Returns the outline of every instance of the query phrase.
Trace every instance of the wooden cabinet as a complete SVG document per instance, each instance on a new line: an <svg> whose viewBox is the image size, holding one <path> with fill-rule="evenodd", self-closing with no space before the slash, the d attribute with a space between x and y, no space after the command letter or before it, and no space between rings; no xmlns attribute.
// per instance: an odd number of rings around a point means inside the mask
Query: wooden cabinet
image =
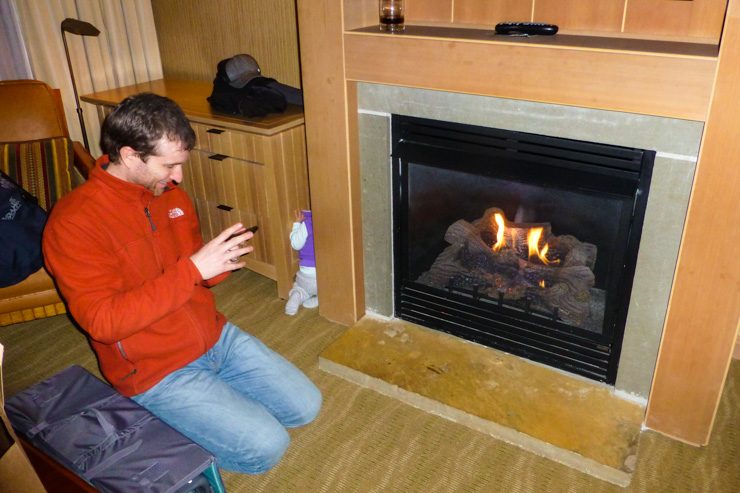
<svg viewBox="0 0 740 493"><path fill-rule="evenodd" d="M241 119L213 113L206 100L212 86L208 83L194 81L160 80L82 96L83 100L97 105L101 121L113 106L129 95L147 91L170 97L182 107L197 135L197 142L184 169L184 180L181 186L189 193L196 207L204 241L208 241L230 225L240 221L247 227L259 227L252 241L254 252L244 258L248 268L277 281L279 297L287 298L297 266L296 254L290 247L289 236L293 220L293 210L310 208L309 200L303 115L300 107L289 106L285 113L254 119Z"/></svg>

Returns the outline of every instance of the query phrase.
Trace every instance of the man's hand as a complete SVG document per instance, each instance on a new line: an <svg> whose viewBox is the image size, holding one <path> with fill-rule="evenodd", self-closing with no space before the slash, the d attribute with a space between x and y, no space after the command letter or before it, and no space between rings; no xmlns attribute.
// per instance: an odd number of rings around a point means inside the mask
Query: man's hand
<svg viewBox="0 0 740 493"><path fill-rule="evenodd" d="M253 247L241 245L246 241L252 238L254 233L245 229L240 222L227 228L190 257L192 261L201 274L204 280L210 279L224 272L236 270L244 267L245 263L238 258L253 251Z"/></svg>

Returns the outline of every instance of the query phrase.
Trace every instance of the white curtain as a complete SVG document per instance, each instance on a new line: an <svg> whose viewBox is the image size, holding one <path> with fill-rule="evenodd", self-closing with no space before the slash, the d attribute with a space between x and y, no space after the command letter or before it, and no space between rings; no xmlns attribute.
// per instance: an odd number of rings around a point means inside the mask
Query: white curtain
<svg viewBox="0 0 740 493"><path fill-rule="evenodd" d="M66 34L70 58L79 95L162 78L162 68L151 4L150 0L10 0L15 6L33 77L61 90L70 134L74 140L82 141L82 137L71 80L64 50L60 25L65 18L73 18L90 23L101 32L97 37ZM99 142L99 122L93 105L81 102L84 119L92 154L96 156L100 155Z"/></svg>
<svg viewBox="0 0 740 493"><path fill-rule="evenodd" d="M21 37L18 18L14 4L9 0L0 0L0 80L26 79L31 78L31 69L24 44Z"/></svg>

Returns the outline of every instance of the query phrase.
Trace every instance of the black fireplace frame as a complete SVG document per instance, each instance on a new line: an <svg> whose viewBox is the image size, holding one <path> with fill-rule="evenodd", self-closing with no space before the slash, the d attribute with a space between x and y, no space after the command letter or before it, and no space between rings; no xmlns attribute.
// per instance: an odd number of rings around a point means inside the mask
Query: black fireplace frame
<svg viewBox="0 0 740 493"><path fill-rule="evenodd" d="M655 153L651 151L457 123L439 121L393 114L392 119L392 158L394 310L397 317L599 381L615 383L642 230ZM608 292L623 302L611 310L610 320L605 323L601 334L588 333L556 320L543 320L507 306L478 298L476 293L462 290L443 291L408 279L403 255L409 241L407 234L408 167L410 162L431 166L450 167L450 163L487 175L505 176L531 176L530 183L554 184L571 182L576 175L582 188L595 192L615 194L632 203L627 240L618 257L623 260L618 285ZM587 169L589 178L583 179Z"/></svg>

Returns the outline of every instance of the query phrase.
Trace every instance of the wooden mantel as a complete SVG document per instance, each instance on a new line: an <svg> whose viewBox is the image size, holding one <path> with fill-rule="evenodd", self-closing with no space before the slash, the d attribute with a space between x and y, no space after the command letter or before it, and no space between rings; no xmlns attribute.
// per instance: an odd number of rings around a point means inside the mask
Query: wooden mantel
<svg viewBox="0 0 740 493"><path fill-rule="evenodd" d="M566 35L536 39L492 35L491 30L453 28L442 26L409 26L402 35L386 35L371 27L344 32L345 72L347 80L370 82L594 108L703 121L706 117L717 61L717 46L705 44Z"/></svg>
<svg viewBox="0 0 740 493"><path fill-rule="evenodd" d="M677 41L663 43L618 39L591 47L586 39L544 43L474 38L474 32L452 36L447 25L421 29L411 28L404 35L377 34L363 28L372 24L376 0L297 0L310 180L322 316L349 325L364 315L364 294L357 120L357 81L366 81L699 120L707 122L668 313L646 419L648 427L695 445L707 444L737 335L740 308L740 263L721 252L737 251L740 208L732 200L740 186L740 69L735 61L740 59L740 0L729 0L720 49ZM545 73L533 78L525 69L529 66L546 67ZM727 235L715 235L718 221L731 226Z"/></svg>

